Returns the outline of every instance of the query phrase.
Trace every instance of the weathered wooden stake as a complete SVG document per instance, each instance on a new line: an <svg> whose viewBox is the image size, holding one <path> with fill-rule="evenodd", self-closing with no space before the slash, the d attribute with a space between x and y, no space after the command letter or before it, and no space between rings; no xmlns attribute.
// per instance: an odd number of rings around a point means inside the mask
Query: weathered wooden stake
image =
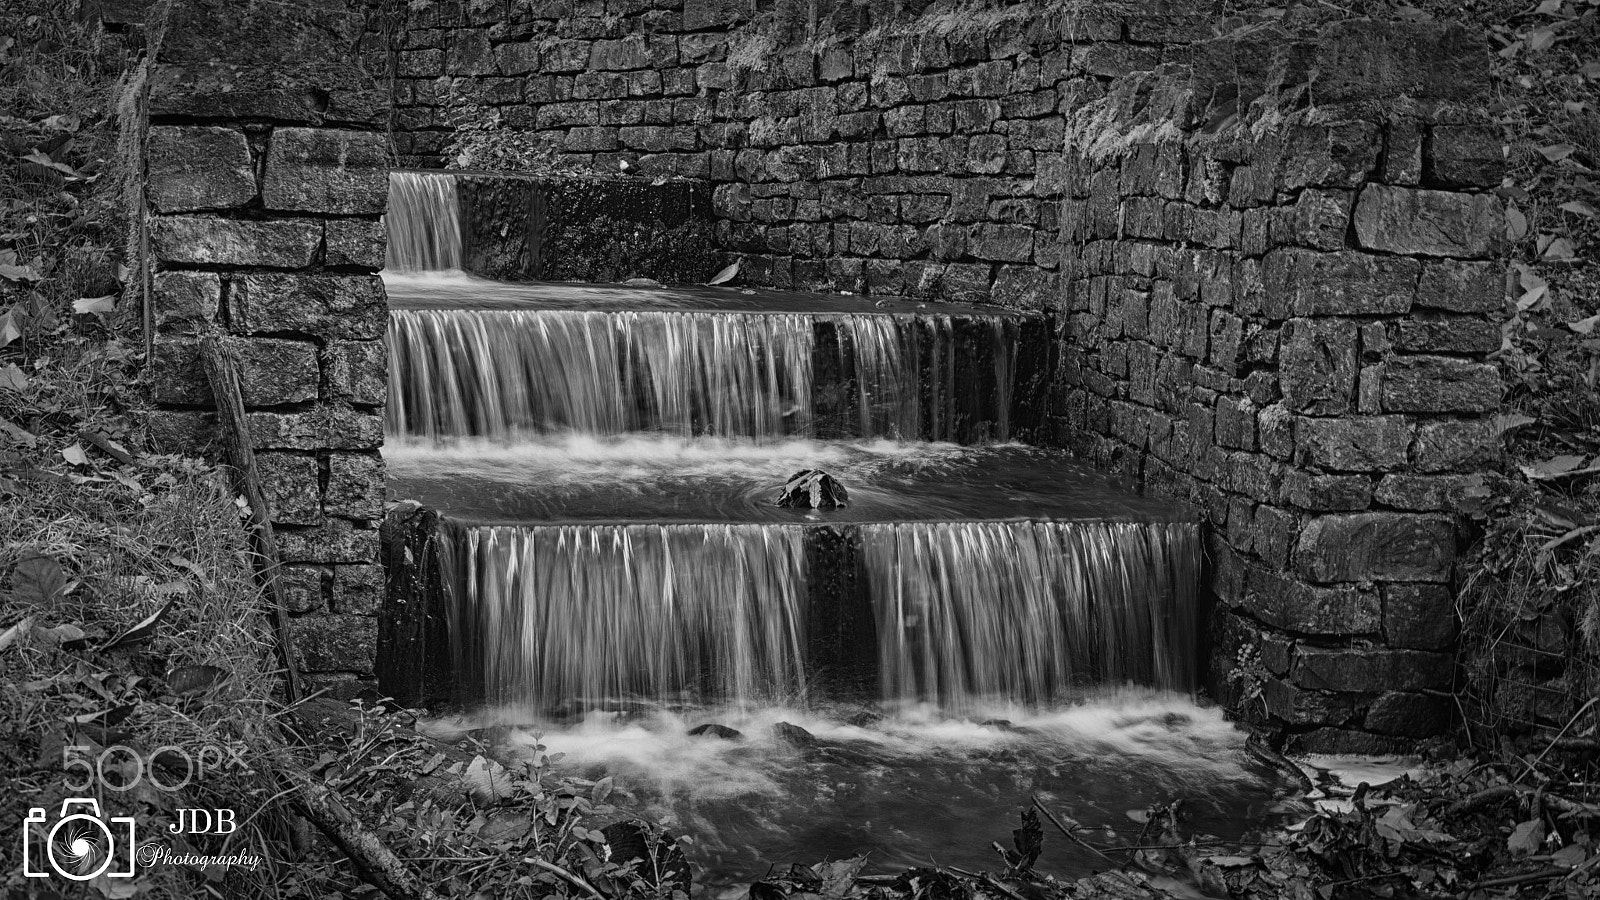
<svg viewBox="0 0 1600 900"><path fill-rule="evenodd" d="M213 332L201 337L199 345L201 358L217 408L219 426L227 461L235 473L236 488L247 499L257 554L257 570L271 606L278 647L286 672L286 697L291 704L299 699L302 693L285 598L279 575L279 557L268 505L263 492L250 438L237 369L220 336Z"/></svg>

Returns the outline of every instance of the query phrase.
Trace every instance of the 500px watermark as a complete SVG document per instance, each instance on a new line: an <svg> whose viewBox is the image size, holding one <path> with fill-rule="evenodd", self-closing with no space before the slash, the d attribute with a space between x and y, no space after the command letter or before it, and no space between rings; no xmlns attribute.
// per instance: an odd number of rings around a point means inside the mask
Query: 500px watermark
<svg viewBox="0 0 1600 900"><path fill-rule="evenodd" d="M212 856L174 851L154 843L138 844L135 818L124 816L105 817L95 797L76 796L65 799L53 823L44 807L32 807L23 822L22 849L24 876L40 879L54 875L76 881L134 877L137 865L171 864L198 867L241 866L252 868L261 865L261 858L250 854ZM247 767L236 749L207 744L193 755L183 748L165 745L145 754L121 744L108 747L95 754L93 746L71 745L62 748L67 790L84 794L98 787L109 792L128 792L146 781L155 789L168 792L179 791L208 771ZM237 817L233 809L177 808L176 822L165 829L166 834L227 836L238 829ZM181 781L171 774L181 767L183 774Z"/></svg>
<svg viewBox="0 0 1600 900"><path fill-rule="evenodd" d="M212 744L203 745L193 753L182 747L166 745L144 753L119 743L99 750L89 745L67 745L62 747L63 768L67 775L65 787L76 794L99 788L114 792L131 791L145 781L158 790L170 792L180 791L209 772L247 770L248 766L237 747ZM183 774L182 780L172 780L172 772L181 769ZM81 773L81 780L73 779Z"/></svg>

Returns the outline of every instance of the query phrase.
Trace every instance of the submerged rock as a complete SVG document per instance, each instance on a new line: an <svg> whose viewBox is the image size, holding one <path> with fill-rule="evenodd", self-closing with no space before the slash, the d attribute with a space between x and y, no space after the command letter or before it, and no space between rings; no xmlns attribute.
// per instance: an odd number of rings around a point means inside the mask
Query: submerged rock
<svg viewBox="0 0 1600 900"><path fill-rule="evenodd" d="M742 738L742 732L736 729L716 723L707 723L695 727L687 733L691 736L708 736L726 740L737 740Z"/></svg>
<svg viewBox="0 0 1600 900"><path fill-rule="evenodd" d="M848 494L844 487L832 476L820 469L807 469L794 474L784 483L777 501L777 506L793 508L831 508L847 506Z"/></svg>
<svg viewBox="0 0 1600 900"><path fill-rule="evenodd" d="M857 727L871 727L884 720L885 716L878 712L864 709L853 712L844 719L845 724Z"/></svg>
<svg viewBox="0 0 1600 900"><path fill-rule="evenodd" d="M815 747L817 743L817 738L804 728L785 722L780 722L773 726L773 734L780 741L799 748L808 748Z"/></svg>

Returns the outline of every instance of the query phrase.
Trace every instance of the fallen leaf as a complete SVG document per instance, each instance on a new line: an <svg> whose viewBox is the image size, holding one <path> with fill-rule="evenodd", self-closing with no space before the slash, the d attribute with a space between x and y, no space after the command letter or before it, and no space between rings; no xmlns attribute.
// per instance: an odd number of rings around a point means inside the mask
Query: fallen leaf
<svg viewBox="0 0 1600 900"><path fill-rule="evenodd" d="M76 465L84 466L89 465L89 460L84 449L81 444L76 443L68 447L63 448L60 452L61 456L69 463Z"/></svg>
<svg viewBox="0 0 1600 900"><path fill-rule="evenodd" d="M27 161L58 172L72 178L77 178L81 177L78 171L71 166L57 161L39 150L36 149L22 158Z"/></svg>
<svg viewBox="0 0 1600 900"><path fill-rule="evenodd" d="M30 630L32 622L32 617L26 617L0 634L0 651L3 651L20 637Z"/></svg>
<svg viewBox="0 0 1600 900"><path fill-rule="evenodd" d="M206 665L191 665L179 667L168 673L165 679L172 694L180 696L202 693L228 680L232 673L218 667Z"/></svg>
<svg viewBox="0 0 1600 900"><path fill-rule="evenodd" d="M1518 413L1508 413L1495 416L1496 433L1502 433L1519 427L1537 422L1537 418Z"/></svg>
<svg viewBox="0 0 1600 900"><path fill-rule="evenodd" d="M0 388L8 389L19 392L23 391L31 384L28 377L16 364L8 364L0 368Z"/></svg>
<svg viewBox="0 0 1600 900"><path fill-rule="evenodd" d="M1567 327L1576 333L1587 335L1593 332L1600 323L1600 313L1581 320L1567 323Z"/></svg>
<svg viewBox="0 0 1600 900"><path fill-rule="evenodd" d="M1550 162L1557 162L1570 156L1576 151L1575 145L1563 143L1563 144L1552 145L1539 148L1539 153Z"/></svg>
<svg viewBox="0 0 1600 900"><path fill-rule="evenodd" d="M726 267L717 273L708 283L708 285L718 285L726 283L734 279L740 273L740 261L735 261L734 263Z"/></svg>
<svg viewBox="0 0 1600 900"><path fill-rule="evenodd" d="M0 319L0 348L4 347L21 337L22 333L16 319L16 310L12 309L7 311Z"/></svg>
<svg viewBox="0 0 1600 900"><path fill-rule="evenodd" d="M1508 239L1514 241L1523 239L1528 233L1528 223L1524 214L1514 206L1509 206L1506 211L1506 231Z"/></svg>
<svg viewBox="0 0 1600 900"><path fill-rule="evenodd" d="M134 626L98 648L99 652L105 652L115 649L137 645L147 641L154 635L156 628L176 602L176 598L168 601L158 610Z"/></svg>
<svg viewBox="0 0 1600 900"><path fill-rule="evenodd" d="M1541 479L1553 477L1579 468L1583 463L1586 457L1579 455L1563 454L1532 465L1524 465L1519 468L1530 478Z"/></svg>
<svg viewBox="0 0 1600 900"><path fill-rule="evenodd" d="M26 604L47 606L66 593L69 586L69 581L62 567L52 558L40 554L23 559L17 564L12 574L11 598Z"/></svg>
<svg viewBox="0 0 1600 900"><path fill-rule="evenodd" d="M1542 257L1554 261L1571 260L1575 258L1575 251L1570 241L1564 237L1557 237L1548 244L1542 253Z"/></svg>
<svg viewBox="0 0 1600 900"><path fill-rule="evenodd" d="M512 774L497 762L478 754L467 766L462 775L462 780L469 794L476 802L487 805L511 795L513 783Z"/></svg>
<svg viewBox="0 0 1600 900"><path fill-rule="evenodd" d="M73 302L73 312L82 315L92 314L97 315L107 315L114 312L116 295L106 295L101 297L81 298Z"/></svg>
<svg viewBox="0 0 1600 900"><path fill-rule="evenodd" d="M1600 212L1592 205L1584 201L1569 201L1564 203L1560 204L1559 208L1564 211L1592 218L1600 216Z"/></svg>
<svg viewBox="0 0 1600 900"><path fill-rule="evenodd" d="M1588 854L1585 847L1575 844L1570 844L1551 854L1551 863L1562 868L1575 868L1587 860Z"/></svg>
<svg viewBox="0 0 1600 900"><path fill-rule="evenodd" d="M1508 848L1514 855L1531 855L1538 851L1544 839L1545 832L1542 820L1535 818L1518 824L1507 841Z"/></svg>

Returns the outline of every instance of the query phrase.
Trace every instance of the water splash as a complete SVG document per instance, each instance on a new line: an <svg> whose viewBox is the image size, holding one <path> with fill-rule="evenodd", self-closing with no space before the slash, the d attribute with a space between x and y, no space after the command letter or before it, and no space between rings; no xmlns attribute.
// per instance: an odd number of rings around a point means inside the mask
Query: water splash
<svg viewBox="0 0 1600 900"><path fill-rule="evenodd" d="M770 702L802 695L805 622L804 551L800 528L722 525L480 527L467 529L454 549L458 596L452 606L457 671L482 674L486 696L502 702L519 701L546 708L571 700L692 698L741 704Z"/></svg>
<svg viewBox="0 0 1600 900"><path fill-rule="evenodd" d="M1016 322L992 316L960 329L950 316L764 314L731 312L415 309L393 311L389 328L390 364L388 433L438 439L477 436L506 440L559 431L609 435L652 430L675 434L761 437L810 436L828 432L896 439L1009 439Z"/></svg>
<svg viewBox="0 0 1600 900"><path fill-rule="evenodd" d="M455 175L432 172L397 171L390 174L388 205L385 217L388 235L385 271L412 273L425 272L459 273L462 267L462 237Z"/></svg>
<svg viewBox="0 0 1600 900"><path fill-rule="evenodd" d="M886 699L902 702L930 701L957 712L1007 700L1045 704L1078 685L1132 682L1168 689L1191 689L1194 675L1195 593L1200 555L1198 526L1186 523L1115 523L951 522L862 526L862 545L879 631L880 675Z"/></svg>

